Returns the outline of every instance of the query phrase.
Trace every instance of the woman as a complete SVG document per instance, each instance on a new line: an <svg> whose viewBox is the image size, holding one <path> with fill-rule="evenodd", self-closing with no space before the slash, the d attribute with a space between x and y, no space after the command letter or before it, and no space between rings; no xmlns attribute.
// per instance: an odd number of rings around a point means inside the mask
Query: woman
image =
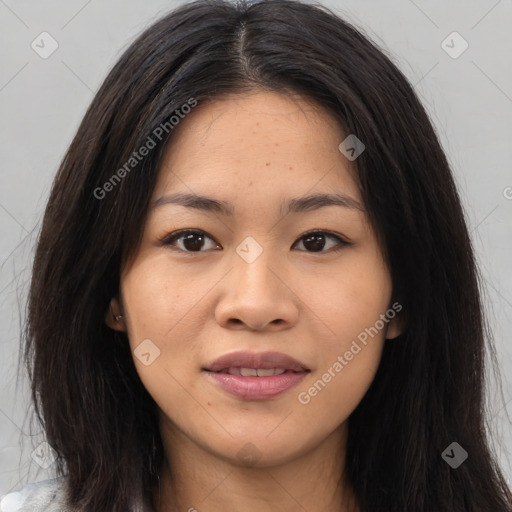
<svg viewBox="0 0 512 512"><path fill-rule="evenodd" d="M384 54L355 29L326 9L288 0L265 1L246 6L214 0L189 3L160 20L135 41L112 70L90 106L58 172L48 204L34 262L25 350L37 412L57 457L58 479L30 486L2 500L2 512L40 508L97 512L139 510L162 512L239 510L322 511L512 511L512 496L490 450L484 427L483 386L484 325L474 257L461 205L447 160L425 111L406 79Z"/></svg>

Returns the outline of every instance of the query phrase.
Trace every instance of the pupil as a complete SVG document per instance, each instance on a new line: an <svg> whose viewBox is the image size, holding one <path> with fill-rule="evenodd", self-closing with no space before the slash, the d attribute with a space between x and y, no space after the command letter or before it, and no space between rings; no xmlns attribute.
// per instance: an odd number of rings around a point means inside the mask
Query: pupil
<svg viewBox="0 0 512 512"><path fill-rule="evenodd" d="M191 233L187 235L186 235L184 239L183 238L183 243L186 249L189 250L193 251L197 249L198 251L201 249L203 240L203 236L201 234L195 233ZM196 242L197 243L193 243L194 238L196 238ZM197 241L198 239L199 241L198 243Z"/></svg>
<svg viewBox="0 0 512 512"><path fill-rule="evenodd" d="M313 252L321 251L324 248L325 244L325 239L324 235L320 234L312 234L314 235L309 235L305 238L304 242L304 246L308 249L312 249ZM308 247L308 244L312 241L311 247Z"/></svg>

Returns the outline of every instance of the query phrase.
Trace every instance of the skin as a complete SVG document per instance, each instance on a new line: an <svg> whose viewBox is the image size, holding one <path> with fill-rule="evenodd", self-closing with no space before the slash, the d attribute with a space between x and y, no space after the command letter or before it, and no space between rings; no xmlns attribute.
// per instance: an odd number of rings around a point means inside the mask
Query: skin
<svg viewBox="0 0 512 512"><path fill-rule="evenodd" d="M199 105L175 128L172 140L165 153L152 200L173 192L196 193L232 203L235 214L231 217L172 204L150 208L140 246L123 267L119 298L111 299L112 314L124 316L116 321L109 313L106 321L114 330L127 331L132 351L149 338L161 353L148 367L134 355L135 366L143 383L160 408L160 425L166 458L160 474L160 485L153 497L157 512L185 511L212 512L230 510L259 511L358 511L351 487L343 475L349 416L368 390L380 362L384 341L400 335L399 315L393 319L307 404L299 403L298 394L309 389L350 347L353 340L391 307L392 282L374 232L363 209L333 206L283 216L278 209L282 201L312 193L344 193L363 205L355 177L354 165L337 148L346 136L332 115L305 99L259 90L250 94L227 97ZM219 356L242 349L260 352L270 350L284 353L306 364L311 373L297 386L269 400L247 401L228 395L201 369ZM183 229L203 230L207 238L187 244L182 237L168 247L159 242L169 234ZM235 250L247 236L253 237L264 251L249 264ZM310 230L328 231L319 250L303 236ZM257 464L244 462L238 453L252 443ZM330 233L352 243L342 246Z"/></svg>

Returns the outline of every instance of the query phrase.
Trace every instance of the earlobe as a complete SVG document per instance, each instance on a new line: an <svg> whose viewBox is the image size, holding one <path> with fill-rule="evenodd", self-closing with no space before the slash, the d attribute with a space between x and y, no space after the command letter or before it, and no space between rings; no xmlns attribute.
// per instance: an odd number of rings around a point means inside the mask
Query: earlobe
<svg viewBox="0 0 512 512"><path fill-rule="evenodd" d="M385 337L388 341L396 338L402 334L405 330L404 322L402 317L398 315L393 318L389 323L387 328Z"/></svg>
<svg viewBox="0 0 512 512"><path fill-rule="evenodd" d="M106 324L111 328L118 331L125 332L126 330L123 313L118 298L112 298L110 302L108 310L105 317Z"/></svg>

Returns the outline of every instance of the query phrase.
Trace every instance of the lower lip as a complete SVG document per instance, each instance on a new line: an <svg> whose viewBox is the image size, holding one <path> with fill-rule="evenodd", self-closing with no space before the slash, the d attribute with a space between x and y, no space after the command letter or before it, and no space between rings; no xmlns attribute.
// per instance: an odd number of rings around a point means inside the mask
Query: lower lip
<svg viewBox="0 0 512 512"><path fill-rule="evenodd" d="M298 384L307 374L307 372L287 373L272 376L260 377L245 377L238 375L234 375L223 373L207 372L209 376L217 382L225 391L238 398L246 400L263 400L277 396Z"/></svg>

